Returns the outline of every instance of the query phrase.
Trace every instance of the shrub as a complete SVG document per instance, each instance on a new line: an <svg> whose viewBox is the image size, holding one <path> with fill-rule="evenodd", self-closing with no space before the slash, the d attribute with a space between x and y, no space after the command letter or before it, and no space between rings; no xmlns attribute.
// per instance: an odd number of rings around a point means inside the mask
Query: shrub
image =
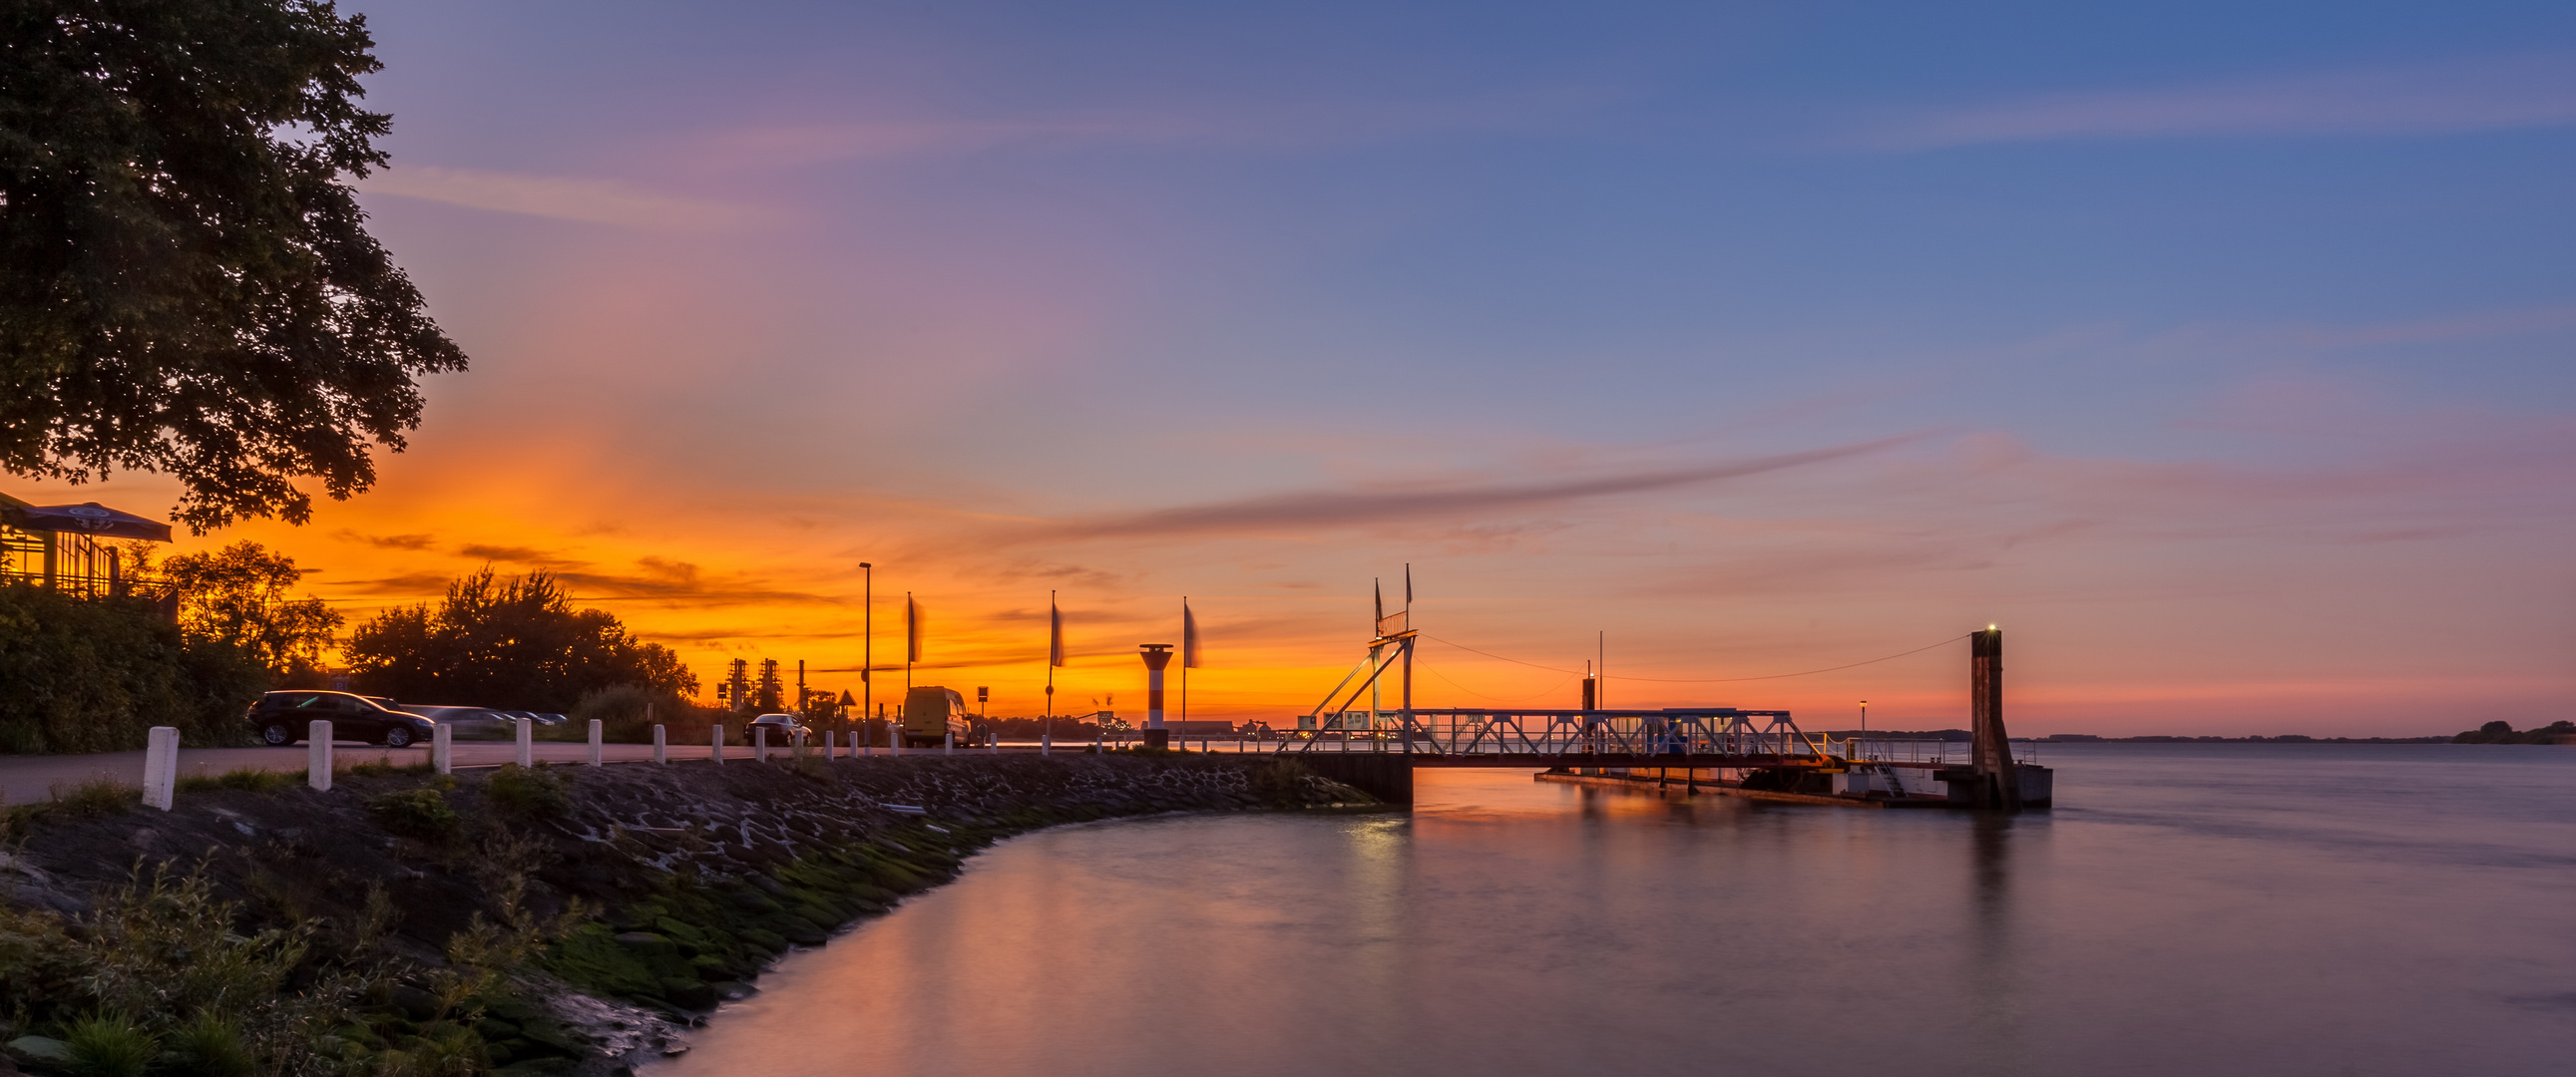
<svg viewBox="0 0 2576 1077"><path fill-rule="evenodd" d="M457 829L459 817L439 789L424 787L382 794L369 800L366 807L386 829L395 833L425 841L443 841L453 836Z"/></svg>
<svg viewBox="0 0 2576 1077"><path fill-rule="evenodd" d="M196 1018L179 1028L172 1036L171 1047L179 1071L195 1077L256 1077L260 1067L237 1026L211 1013L200 1013Z"/></svg>
<svg viewBox="0 0 2576 1077"><path fill-rule="evenodd" d="M241 648L219 641L188 637L161 617L151 602L129 599L80 599L37 586L15 583L0 585L0 683L12 686L0 696L0 753L71 753L140 749L151 725L175 725L189 744L231 744L247 735L247 707L267 685L267 672Z"/></svg>
<svg viewBox="0 0 2576 1077"><path fill-rule="evenodd" d="M563 779L546 768L523 768L514 763L502 766L487 779L485 794L499 807L518 814L534 817L552 817L563 813L571 807Z"/></svg>
<svg viewBox="0 0 2576 1077"><path fill-rule="evenodd" d="M79 817L95 817L121 813L138 805L141 794L139 788L108 777L97 777L68 786L59 782L53 784L50 790L55 809L68 815Z"/></svg>
<svg viewBox="0 0 2576 1077"><path fill-rule="evenodd" d="M588 720L602 720L604 740L616 743L650 743L652 724L665 725L673 743L683 743L682 729L693 730L696 744L707 740L707 719L697 713L699 708L674 694L632 684L619 684L585 693L568 714L566 727L573 731L572 740L586 740Z"/></svg>
<svg viewBox="0 0 2576 1077"><path fill-rule="evenodd" d="M1302 787L1312 771L1300 761L1285 759L1273 759L1252 765L1245 771L1248 788L1253 795L1276 804L1292 805L1302 802Z"/></svg>

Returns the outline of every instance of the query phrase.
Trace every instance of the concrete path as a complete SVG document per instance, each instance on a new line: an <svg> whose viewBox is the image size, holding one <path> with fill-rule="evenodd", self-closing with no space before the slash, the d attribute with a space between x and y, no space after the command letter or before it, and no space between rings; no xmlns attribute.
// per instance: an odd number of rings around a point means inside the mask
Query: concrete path
<svg viewBox="0 0 2576 1077"><path fill-rule="evenodd" d="M67 786L102 776L140 787L143 777L143 751L63 756L0 756L0 802L15 804L46 800L57 783ZM181 749L179 777L217 776L239 768L255 768L302 774L308 765L307 745L287 747ZM340 767L382 760L401 766L429 762L427 747L394 749L343 741L335 746L335 764ZM515 760L515 745L508 742L476 741L453 745L453 766L499 766ZM538 742L531 747L535 758L553 763L581 763L587 759L586 743ZM651 745L604 744L603 759L618 762L650 761ZM711 753L708 745L674 745L668 750L671 760L706 760ZM752 749L736 746L727 748L727 759L749 761Z"/></svg>

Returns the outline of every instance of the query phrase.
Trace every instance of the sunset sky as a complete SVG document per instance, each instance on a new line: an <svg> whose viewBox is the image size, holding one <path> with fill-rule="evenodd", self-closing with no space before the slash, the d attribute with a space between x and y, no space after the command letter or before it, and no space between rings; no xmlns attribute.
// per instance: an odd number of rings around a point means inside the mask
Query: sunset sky
<svg viewBox="0 0 2576 1077"><path fill-rule="evenodd" d="M2002 624L2013 732L2409 735L2576 717L2576 5L2531 3L1725 4L363 2L385 63L368 103L394 115L393 168L360 184L374 225L474 368L430 380L428 420L370 494L322 507L308 527L250 523L182 546L255 538L290 552L351 618L434 596L461 571L548 568L713 679L730 657L857 666L862 561L874 562L880 661L900 657L900 599L912 591L934 617L924 684L993 685L996 714L1038 711L1049 589L1060 592L1076 661L1059 675L1061 711L1143 704L1135 643L1176 640L1183 594L1204 624L1209 666L1192 672L1193 716L1281 718L1309 707L1361 655L1372 581L1414 569L1425 705L1575 704L1573 677L1603 632L1613 705L1789 707L1808 725L1946 726L1965 716L1965 643L1821 676L1747 680L1873 659ZM176 491L150 475L78 489L12 479L10 493L165 515Z"/></svg>

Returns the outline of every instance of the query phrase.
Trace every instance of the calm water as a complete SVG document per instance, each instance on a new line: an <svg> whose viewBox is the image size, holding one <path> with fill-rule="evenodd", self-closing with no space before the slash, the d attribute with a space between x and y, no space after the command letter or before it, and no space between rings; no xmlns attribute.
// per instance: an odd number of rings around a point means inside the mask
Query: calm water
<svg viewBox="0 0 2576 1077"><path fill-rule="evenodd" d="M1691 800L1532 782L1526 772L1426 772L1410 815L1181 817L1058 829L1013 840L972 861L964 878L766 976L762 995L722 1011L688 1054L653 1075L945 1075L1798 1074L2567 1074L2576 1071L2576 749L2498 746L2049 746L2062 808L2011 819Z"/></svg>

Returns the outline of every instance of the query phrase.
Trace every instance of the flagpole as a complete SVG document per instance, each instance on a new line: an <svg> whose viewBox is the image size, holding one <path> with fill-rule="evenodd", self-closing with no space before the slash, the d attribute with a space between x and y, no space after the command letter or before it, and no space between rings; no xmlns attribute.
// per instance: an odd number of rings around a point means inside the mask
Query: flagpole
<svg viewBox="0 0 2576 1077"><path fill-rule="evenodd" d="M1183 596L1184 614L1184 660L1182 664L1180 706L1180 719L1184 724L1184 731L1188 720L1187 700L1188 692L1188 670L1192 663L1187 652L1192 641L1187 638L1190 634L1188 630L1191 626L1187 602L1187 596Z"/></svg>

